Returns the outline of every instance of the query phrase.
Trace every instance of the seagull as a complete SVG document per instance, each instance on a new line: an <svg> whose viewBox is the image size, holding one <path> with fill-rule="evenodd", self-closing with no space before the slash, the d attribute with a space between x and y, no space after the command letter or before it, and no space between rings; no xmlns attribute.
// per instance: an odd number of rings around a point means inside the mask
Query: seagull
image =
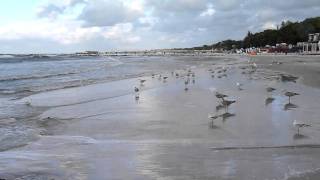
<svg viewBox="0 0 320 180"><path fill-rule="evenodd" d="M187 81L186 79L184 83L185 85L185 89L183 90L188 91L188 87L187 86L189 83L189 78Z"/></svg>
<svg viewBox="0 0 320 180"><path fill-rule="evenodd" d="M229 96L218 92L216 92L215 95L218 99L220 99L224 100L225 97L227 97Z"/></svg>
<svg viewBox="0 0 320 180"><path fill-rule="evenodd" d="M312 126L310 124L306 124L301 122L299 122L296 120L293 121L293 126L296 127L297 127L298 133L299 135L299 129L301 128L308 127Z"/></svg>
<svg viewBox="0 0 320 180"><path fill-rule="evenodd" d="M25 103L27 106L31 106L31 102L30 101L26 101Z"/></svg>
<svg viewBox="0 0 320 180"><path fill-rule="evenodd" d="M164 76L163 79L165 81L169 78L166 76Z"/></svg>
<svg viewBox="0 0 320 180"><path fill-rule="evenodd" d="M222 103L223 106L227 107L236 102L235 100L223 100Z"/></svg>
<svg viewBox="0 0 320 180"><path fill-rule="evenodd" d="M272 87L268 87L266 88L267 92L272 92L276 90L276 89Z"/></svg>
<svg viewBox="0 0 320 180"><path fill-rule="evenodd" d="M214 115L208 114L208 119L212 120L211 121L210 127L213 128L218 128L218 127L214 125L214 120L215 120L220 117L222 116L220 115Z"/></svg>
<svg viewBox="0 0 320 180"><path fill-rule="evenodd" d="M137 92L139 92L139 88L135 87L134 86L134 91Z"/></svg>
<svg viewBox="0 0 320 180"><path fill-rule="evenodd" d="M273 100L275 99L270 97L271 95L272 97L272 92L276 90L276 89L272 87L268 87L267 86L266 91L271 94L267 95L269 96L269 98L266 99L273 99Z"/></svg>
<svg viewBox="0 0 320 180"><path fill-rule="evenodd" d="M287 92L289 91L285 92L285 94L283 94L289 98L289 103L290 105L290 101L291 97L298 95L300 95L300 94L293 92Z"/></svg>
<svg viewBox="0 0 320 180"><path fill-rule="evenodd" d="M220 115L214 115L208 114L208 119L214 120L220 117Z"/></svg>
<svg viewBox="0 0 320 180"><path fill-rule="evenodd" d="M144 79L138 79L140 80L140 84L142 85L147 81ZM161 75L160 74L160 76L161 76Z"/></svg>
<svg viewBox="0 0 320 180"><path fill-rule="evenodd" d="M238 82L237 81L236 85L240 91L241 89L242 91L242 88L243 84L242 84Z"/></svg>
<svg viewBox="0 0 320 180"><path fill-rule="evenodd" d="M135 99L138 100L139 100L140 96L139 98L139 93L136 93L135 95Z"/></svg>
<svg viewBox="0 0 320 180"><path fill-rule="evenodd" d="M189 80L185 80L184 84L185 84L186 87L189 83Z"/></svg>
<svg viewBox="0 0 320 180"><path fill-rule="evenodd" d="M257 68L257 64L255 63L252 64L253 68Z"/></svg>

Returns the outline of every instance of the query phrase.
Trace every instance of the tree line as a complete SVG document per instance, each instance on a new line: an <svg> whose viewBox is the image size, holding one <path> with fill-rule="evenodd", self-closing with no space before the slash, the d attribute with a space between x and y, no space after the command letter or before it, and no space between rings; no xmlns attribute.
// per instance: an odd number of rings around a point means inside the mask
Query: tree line
<svg viewBox="0 0 320 180"><path fill-rule="evenodd" d="M244 48L257 47L264 47L267 45L273 46L279 43L285 43L294 45L298 42L303 42L308 40L308 34L313 33L320 33L320 17L316 17L314 18L308 18L301 22L283 21L280 26L275 29L268 29L261 32L253 33L249 31L246 36L243 40L227 40L223 41L210 45L206 45L199 47L194 47L190 49L200 50L221 49L228 50Z"/></svg>

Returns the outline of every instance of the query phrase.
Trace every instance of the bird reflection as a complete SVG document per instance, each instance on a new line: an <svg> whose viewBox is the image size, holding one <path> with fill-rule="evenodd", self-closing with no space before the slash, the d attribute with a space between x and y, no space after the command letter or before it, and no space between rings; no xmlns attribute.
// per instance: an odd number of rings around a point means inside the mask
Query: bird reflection
<svg viewBox="0 0 320 180"><path fill-rule="evenodd" d="M269 97L267 98L266 98L265 102L265 106L267 106L272 103L275 99L276 98Z"/></svg>
<svg viewBox="0 0 320 180"><path fill-rule="evenodd" d="M220 104L216 106L216 111L218 111L225 108L223 105Z"/></svg>
<svg viewBox="0 0 320 180"><path fill-rule="evenodd" d="M293 109L298 108L298 106L292 103L288 103L284 105L284 110L287 110L285 111Z"/></svg>
<svg viewBox="0 0 320 180"><path fill-rule="evenodd" d="M227 112L221 115L222 119L223 123L224 122L228 119L235 116L235 115L236 114Z"/></svg>
<svg viewBox="0 0 320 180"><path fill-rule="evenodd" d="M310 138L308 136L297 133L293 135L293 139L296 140L305 139Z"/></svg>
<svg viewBox="0 0 320 180"><path fill-rule="evenodd" d="M219 129L219 126L215 125L213 121L212 120L209 124L209 128L212 129Z"/></svg>

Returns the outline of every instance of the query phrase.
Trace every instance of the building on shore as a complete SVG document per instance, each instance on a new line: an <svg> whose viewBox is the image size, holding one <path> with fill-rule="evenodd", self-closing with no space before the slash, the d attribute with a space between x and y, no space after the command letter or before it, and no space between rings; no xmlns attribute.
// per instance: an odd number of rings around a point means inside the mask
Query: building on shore
<svg viewBox="0 0 320 180"><path fill-rule="evenodd" d="M302 53L309 54L320 54L320 33L316 33L312 34L309 34L308 39L308 41L306 42L301 42L297 43L297 47L298 46L302 48Z"/></svg>

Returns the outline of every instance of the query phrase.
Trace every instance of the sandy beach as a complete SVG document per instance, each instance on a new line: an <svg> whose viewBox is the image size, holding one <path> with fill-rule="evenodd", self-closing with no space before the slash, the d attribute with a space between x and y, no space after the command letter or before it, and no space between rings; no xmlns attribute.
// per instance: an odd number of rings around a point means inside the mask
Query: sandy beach
<svg viewBox="0 0 320 180"><path fill-rule="evenodd" d="M227 55L220 57L178 57L180 63L166 65L167 61L163 61L162 67L159 71L151 70L138 77L132 77L80 86L36 93L13 101L21 106L26 106L35 112L20 128L26 128L25 134L18 135L29 139L24 143L17 142L17 146L5 146L0 153L0 179L76 179L81 180L92 179L158 179L167 180L200 179L289 179L317 179L320 175L320 122L319 103L320 97L319 56L246 56ZM228 95L227 99L237 101L228 108L219 108L220 100L215 97L215 91ZM312 125L301 129L299 134L293 124L294 119ZM301 94L292 98L290 103L284 94L287 90ZM294 81L283 81L282 76L293 76L298 78ZM3 124L14 128L18 122L8 121ZM140 88L139 99L135 98L134 86ZM221 116L215 120L208 119L208 114ZM265 91L268 86L276 89L272 94ZM146 79L144 85L140 84L139 79ZM7 143L12 140L3 138L3 142ZM240 90L237 83L243 84ZM162 80L165 75L168 80Z"/></svg>

